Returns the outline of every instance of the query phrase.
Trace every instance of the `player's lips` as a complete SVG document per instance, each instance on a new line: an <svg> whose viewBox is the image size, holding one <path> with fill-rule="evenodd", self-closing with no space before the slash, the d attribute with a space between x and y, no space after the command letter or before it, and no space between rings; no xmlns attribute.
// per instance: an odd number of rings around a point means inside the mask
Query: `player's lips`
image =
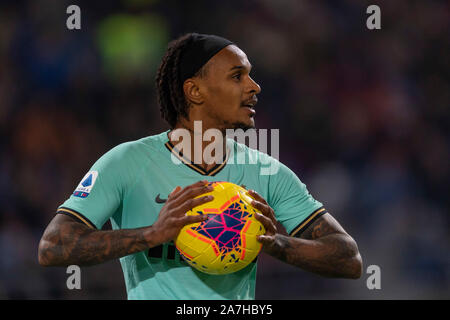
<svg viewBox="0 0 450 320"><path fill-rule="evenodd" d="M242 106L252 108L254 108L258 101L257 97L255 95L254 97L250 99L243 102L242 105Z"/></svg>
<svg viewBox="0 0 450 320"><path fill-rule="evenodd" d="M259 100L255 97L251 99L243 102L242 105L242 107L248 110L252 116L256 114L256 110L255 112L254 108L257 103L258 101Z"/></svg>
<svg viewBox="0 0 450 320"><path fill-rule="evenodd" d="M243 108L247 110L250 114L250 116L254 116L256 113L256 111L252 108L254 107L248 106L243 106Z"/></svg>

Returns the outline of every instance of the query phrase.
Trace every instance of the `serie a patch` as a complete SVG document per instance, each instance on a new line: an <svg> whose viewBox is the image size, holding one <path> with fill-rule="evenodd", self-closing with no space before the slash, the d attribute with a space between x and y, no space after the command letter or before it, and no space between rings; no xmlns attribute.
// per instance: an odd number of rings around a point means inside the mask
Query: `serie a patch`
<svg viewBox="0 0 450 320"><path fill-rule="evenodd" d="M98 176L98 172L96 171L89 171L83 178L73 193L73 195L77 197L86 198L90 193L93 187Z"/></svg>

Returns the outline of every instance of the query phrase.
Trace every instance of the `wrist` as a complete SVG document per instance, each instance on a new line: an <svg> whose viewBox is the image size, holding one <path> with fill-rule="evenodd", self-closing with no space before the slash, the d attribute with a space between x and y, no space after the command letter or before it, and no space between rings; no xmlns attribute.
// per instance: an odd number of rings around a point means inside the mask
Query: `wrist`
<svg viewBox="0 0 450 320"><path fill-rule="evenodd" d="M273 235L273 241L268 242L264 242L263 245L262 250L268 254L270 255L274 255L275 253L279 252L281 248L283 245L283 240L281 239L282 235L277 233L278 234Z"/></svg>
<svg viewBox="0 0 450 320"><path fill-rule="evenodd" d="M144 234L143 234L146 245L150 248L157 246L163 243L164 242L160 240L159 233L155 227L151 226L144 228Z"/></svg>

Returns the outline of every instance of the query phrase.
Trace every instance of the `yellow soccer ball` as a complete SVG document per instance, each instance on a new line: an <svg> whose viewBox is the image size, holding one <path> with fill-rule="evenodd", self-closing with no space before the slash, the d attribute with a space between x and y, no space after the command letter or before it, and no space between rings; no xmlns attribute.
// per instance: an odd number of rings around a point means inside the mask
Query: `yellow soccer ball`
<svg viewBox="0 0 450 320"><path fill-rule="evenodd" d="M265 228L255 217L255 212L261 212L251 205L252 198L247 190L235 184L227 182L210 182L215 190L200 196L214 195L214 200L194 208L186 213L192 215L204 214L208 215L208 220L184 226L175 240L175 244L182 257L195 269L210 274L228 274L241 270L254 260L260 252L262 245L256 237L265 233Z"/></svg>

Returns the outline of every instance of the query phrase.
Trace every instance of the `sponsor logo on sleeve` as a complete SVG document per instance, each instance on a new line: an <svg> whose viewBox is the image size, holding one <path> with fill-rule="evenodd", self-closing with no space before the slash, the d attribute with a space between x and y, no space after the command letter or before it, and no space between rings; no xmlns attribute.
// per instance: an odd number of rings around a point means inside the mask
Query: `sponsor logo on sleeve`
<svg viewBox="0 0 450 320"><path fill-rule="evenodd" d="M98 175L98 171L89 171L83 178L80 183L75 190L73 194L74 196L82 198L86 198L90 193L94 185Z"/></svg>

